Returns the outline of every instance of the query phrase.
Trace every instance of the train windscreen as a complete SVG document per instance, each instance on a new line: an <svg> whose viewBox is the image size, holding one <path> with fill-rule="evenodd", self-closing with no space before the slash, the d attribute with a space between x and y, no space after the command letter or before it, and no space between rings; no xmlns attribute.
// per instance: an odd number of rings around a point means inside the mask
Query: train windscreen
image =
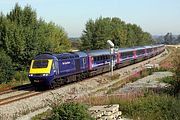
<svg viewBox="0 0 180 120"><path fill-rule="evenodd" d="M47 68L48 64L48 60L35 60L33 64L32 68Z"/></svg>

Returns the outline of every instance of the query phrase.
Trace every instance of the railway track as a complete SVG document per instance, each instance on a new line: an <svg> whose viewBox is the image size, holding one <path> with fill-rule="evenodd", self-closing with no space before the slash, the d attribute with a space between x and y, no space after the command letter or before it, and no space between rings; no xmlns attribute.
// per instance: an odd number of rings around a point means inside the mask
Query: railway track
<svg viewBox="0 0 180 120"><path fill-rule="evenodd" d="M17 101L27 98L37 95L42 93L43 92L29 91L27 92L26 92L18 94L4 98L0 99L0 106L3 105L11 103Z"/></svg>
<svg viewBox="0 0 180 120"><path fill-rule="evenodd" d="M9 88L5 90L1 90L0 92L0 96L1 95L13 92L21 90L25 90L31 88L33 88L32 84L26 84L24 85L23 85L15 87Z"/></svg>
<svg viewBox="0 0 180 120"><path fill-rule="evenodd" d="M23 99L36 95L37 95L41 92L35 92L35 90L33 86L34 85L28 84L20 86L19 86L7 89L3 91L0 91L0 106L3 105L17 101Z"/></svg>

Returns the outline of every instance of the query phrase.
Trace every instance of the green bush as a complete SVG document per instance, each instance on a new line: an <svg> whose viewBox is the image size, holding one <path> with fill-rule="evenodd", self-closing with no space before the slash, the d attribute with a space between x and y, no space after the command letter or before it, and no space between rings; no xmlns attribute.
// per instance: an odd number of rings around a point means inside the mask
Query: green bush
<svg viewBox="0 0 180 120"><path fill-rule="evenodd" d="M63 103L57 106L54 106L52 112L53 112L52 119L55 120L93 120L93 119L88 112L87 106L77 103L73 103L72 102L68 103Z"/></svg>
<svg viewBox="0 0 180 120"><path fill-rule="evenodd" d="M0 85L2 83L6 83L10 81L12 79L14 72L14 71L11 58L3 51L0 51Z"/></svg>
<svg viewBox="0 0 180 120"><path fill-rule="evenodd" d="M169 77L165 77L161 79L162 82L167 83L173 85L174 85L176 81L175 80L174 76L167 76Z"/></svg>
<svg viewBox="0 0 180 120"><path fill-rule="evenodd" d="M28 73L25 71L16 71L14 75L14 79L18 80L19 81L27 81L28 79Z"/></svg>
<svg viewBox="0 0 180 120"><path fill-rule="evenodd" d="M177 99L171 96L163 95L158 95L155 94L151 95L147 95L146 97L142 97L132 101L120 101L119 103L121 107L120 106L120 110L124 113L123 114L136 120L136 119L145 120L179 120L180 118L180 101Z"/></svg>

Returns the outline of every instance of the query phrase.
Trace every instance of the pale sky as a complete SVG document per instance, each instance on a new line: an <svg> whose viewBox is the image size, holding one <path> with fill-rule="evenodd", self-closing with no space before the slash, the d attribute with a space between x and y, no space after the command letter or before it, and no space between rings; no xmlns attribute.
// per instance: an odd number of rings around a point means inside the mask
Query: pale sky
<svg viewBox="0 0 180 120"><path fill-rule="evenodd" d="M5 14L11 11L14 7L15 3L18 3L22 7L28 4L37 12L38 18L42 18L47 22L51 21L63 27L68 34L69 37L77 37L81 36L82 32L85 28L85 23L90 19L96 20L95 19L101 16L104 17L118 17L127 23L134 23L140 26L143 30L152 34L153 35L163 35L168 32L172 32L174 34L180 34L180 0L0 0L0 11Z"/></svg>

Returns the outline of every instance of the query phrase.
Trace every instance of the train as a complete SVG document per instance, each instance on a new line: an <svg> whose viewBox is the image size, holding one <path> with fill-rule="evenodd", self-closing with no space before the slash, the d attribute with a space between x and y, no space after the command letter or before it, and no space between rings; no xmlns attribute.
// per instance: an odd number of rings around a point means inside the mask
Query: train
<svg viewBox="0 0 180 120"><path fill-rule="evenodd" d="M71 83L88 77L97 75L106 72L110 71L111 60L113 59L113 69L119 69L119 68L145 60L155 56L161 53L165 50L165 48L164 44L160 44L156 45L142 46L137 47L125 48L116 48L114 53L112 55L110 50L108 49L95 50L83 51L71 52L58 54L52 53L45 53L37 55L36 57L32 59L28 75L29 79L31 83L32 84L37 87L42 87L55 88L56 86L60 86L64 84Z"/></svg>

